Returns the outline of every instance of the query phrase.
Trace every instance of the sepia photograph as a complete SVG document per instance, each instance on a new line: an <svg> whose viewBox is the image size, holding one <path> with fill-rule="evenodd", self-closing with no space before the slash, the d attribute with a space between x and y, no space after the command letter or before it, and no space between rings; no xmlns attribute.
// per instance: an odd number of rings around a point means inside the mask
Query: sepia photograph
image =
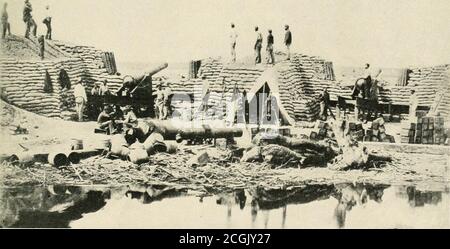
<svg viewBox="0 0 450 249"><path fill-rule="evenodd" d="M271 229L450 229L450 0L80 0L0 0L1 15L0 70L0 228L119 229L187 229L192 232L180 234L174 243L196 245L233 244L238 245L271 244ZM199 229L224 229L221 238L193 232ZM232 233L236 229L252 229L255 233Z"/></svg>

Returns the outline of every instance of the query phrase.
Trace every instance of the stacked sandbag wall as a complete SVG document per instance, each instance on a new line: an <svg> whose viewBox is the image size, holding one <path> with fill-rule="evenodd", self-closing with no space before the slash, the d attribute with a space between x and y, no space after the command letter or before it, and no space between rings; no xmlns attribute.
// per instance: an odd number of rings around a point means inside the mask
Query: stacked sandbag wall
<svg viewBox="0 0 450 249"><path fill-rule="evenodd" d="M61 118L67 114L62 112L63 109L70 109L73 105L71 98L66 98L62 101L61 94L66 94L70 97L72 89L62 89L59 80L59 74L61 69L65 69L70 79L76 79L83 78L85 72L84 65L81 60L70 58L69 59L48 61L32 60L26 60L4 59L0 60L0 78L1 86L4 90L4 99L8 102L26 110L48 117ZM44 85L46 74L46 70L49 74L53 90L51 93L44 92Z"/></svg>
<svg viewBox="0 0 450 249"><path fill-rule="evenodd" d="M51 44L55 49L58 49L67 56L50 60L42 60L38 59L28 60L20 60L13 58L4 58L0 59L0 86L2 89L2 97L5 101L24 109L47 117L58 118L62 118L67 120L75 118L75 106L73 93L73 89L76 83L81 79L86 83L86 90L88 97L88 102L91 90L95 82L102 82L107 79L109 90L114 93L121 87L123 81L121 76L114 74L109 74L102 60L102 51L91 47L68 45L59 41L52 41ZM59 76L62 69L66 71L70 82L70 88L62 88L59 80ZM49 93L44 92L44 85L46 74L46 70L49 74L51 83L53 87L53 92Z"/></svg>

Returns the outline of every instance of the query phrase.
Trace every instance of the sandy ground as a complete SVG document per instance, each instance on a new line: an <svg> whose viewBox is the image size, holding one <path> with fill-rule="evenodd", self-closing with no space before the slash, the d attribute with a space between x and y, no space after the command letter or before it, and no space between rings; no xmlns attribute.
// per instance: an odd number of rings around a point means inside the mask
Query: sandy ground
<svg viewBox="0 0 450 249"><path fill-rule="evenodd" d="M28 184L62 184L85 185L99 184L110 185L141 184L175 184L188 186L193 189L209 191L213 189L233 189L260 185L278 188L317 183L331 183L352 182L419 185L423 188L442 189L449 188L450 176L448 155L433 155L394 153L387 151L382 154L392 156L393 161L368 170L358 170L336 171L326 167L275 169L270 169L270 165L263 163L244 163L234 162L226 159L231 151L210 145L197 145L193 146L181 145L176 154L159 153L150 157L150 162L139 165L118 159L112 160L96 156L84 159L74 167L70 166L58 169L48 164L39 163L29 166L14 166L7 163L0 164L0 185L6 185L10 186ZM50 119L9 106L2 102L1 123L2 127L0 149L3 154L16 153L23 150L22 146L38 152L50 151L56 147L68 147L71 138L83 139L85 147L89 147L106 136L92 133L97 124L93 122L86 122L82 123ZM188 166L187 162L194 154L205 150L210 156L210 160L207 165L199 167ZM27 128L29 135L10 135L10 128L18 125Z"/></svg>

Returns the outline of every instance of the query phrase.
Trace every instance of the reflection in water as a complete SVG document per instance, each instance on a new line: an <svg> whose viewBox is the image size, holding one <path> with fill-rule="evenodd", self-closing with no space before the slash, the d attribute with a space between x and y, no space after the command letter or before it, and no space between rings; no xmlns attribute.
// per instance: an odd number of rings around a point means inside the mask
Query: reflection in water
<svg viewBox="0 0 450 249"><path fill-rule="evenodd" d="M111 191L83 191L80 187L51 186L47 188L38 188L29 187L17 189L2 189L0 202L1 214L0 226L5 227L68 227L69 221L82 218L81 214L86 213L95 212L102 208L106 203L105 199L109 198Z"/></svg>
<svg viewBox="0 0 450 249"><path fill-rule="evenodd" d="M187 195L187 190L163 185L108 188L60 186L40 187L0 188L0 227L110 227L113 221L118 219L117 224L133 227L203 227L230 228L234 227L247 228L344 227L416 227L425 223L429 226L450 227L448 208L450 196L449 192L429 191L422 191L410 186L397 186L357 184L339 184L335 185L308 185L285 189L266 189L259 187L220 193L214 196L196 197ZM383 220L386 213L391 213L398 212L395 219ZM435 209L419 212L417 208L422 209L426 207Z"/></svg>
<svg viewBox="0 0 450 249"><path fill-rule="evenodd" d="M377 186L370 185L366 186L362 184L340 184L335 186L335 190L337 195L338 203L335 210L335 215L338 227L341 228L345 226L345 221L347 212L352 210L353 207L357 205L365 205L368 201L368 199L378 202L382 202L383 190L390 186L384 185L375 185Z"/></svg>
<svg viewBox="0 0 450 249"><path fill-rule="evenodd" d="M414 186L413 188L411 186L406 189L408 197L408 200L411 207L422 207L426 204L431 204L435 205L442 201L442 193L440 192L433 191L423 192L419 190L416 190Z"/></svg>

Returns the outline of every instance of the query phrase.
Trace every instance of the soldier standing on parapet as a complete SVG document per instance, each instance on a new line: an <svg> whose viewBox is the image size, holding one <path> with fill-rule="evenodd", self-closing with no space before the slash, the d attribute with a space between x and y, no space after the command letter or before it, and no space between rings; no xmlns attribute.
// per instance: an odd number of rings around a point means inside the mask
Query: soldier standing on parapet
<svg viewBox="0 0 450 249"><path fill-rule="evenodd" d="M10 23L8 22L8 18L7 5L9 5L5 2L3 6L3 8L1 16L2 34L2 39L4 39L6 35L7 31L9 36L11 35L10 28Z"/></svg>
<svg viewBox="0 0 450 249"><path fill-rule="evenodd" d="M53 39L52 38L52 29L51 24L52 16L51 14L49 5L47 5L46 8L46 16L43 22L46 26L47 28L47 32L45 38L49 40Z"/></svg>
<svg viewBox="0 0 450 249"><path fill-rule="evenodd" d="M285 29L286 31L285 36L285 40L284 40L286 47L287 56L287 60L290 60L290 48L292 41L292 35L290 30L289 29L289 25L285 25Z"/></svg>
<svg viewBox="0 0 450 249"><path fill-rule="evenodd" d="M267 55L267 63L270 64L275 64L274 50L273 46L274 42L274 38L272 34L272 30L269 29L268 32L269 33L267 39L267 49L266 47Z"/></svg>
<svg viewBox="0 0 450 249"><path fill-rule="evenodd" d="M32 6L29 0L25 0L25 3L23 13L23 20L26 24L26 29L25 38L29 38L30 29L32 28L32 34L35 38L36 36L37 30L37 26L31 14L32 10Z"/></svg>
<svg viewBox="0 0 450 249"><path fill-rule="evenodd" d="M263 40L262 34L259 31L259 29L257 25L255 28L256 35L256 40L254 48L255 52L255 64L261 63L261 52Z"/></svg>
<svg viewBox="0 0 450 249"><path fill-rule="evenodd" d="M235 28L235 26L232 22L231 27L230 37L231 47L231 62L236 62L236 46L238 34L237 35Z"/></svg>

